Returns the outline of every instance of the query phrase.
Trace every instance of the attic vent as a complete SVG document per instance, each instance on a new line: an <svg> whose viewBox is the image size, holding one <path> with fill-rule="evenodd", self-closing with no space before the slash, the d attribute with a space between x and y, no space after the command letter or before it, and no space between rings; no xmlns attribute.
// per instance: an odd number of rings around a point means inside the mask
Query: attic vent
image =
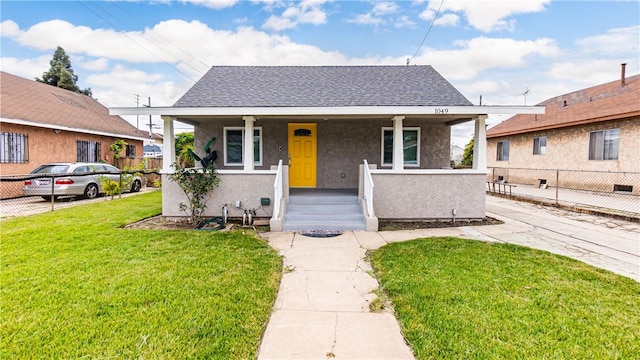
<svg viewBox="0 0 640 360"><path fill-rule="evenodd" d="M614 188L613 191L616 192L625 192L632 193L633 191L633 186L631 185L624 185L614 184Z"/></svg>
<svg viewBox="0 0 640 360"><path fill-rule="evenodd" d="M60 95L54 94L52 94L60 100L70 105L81 108L86 109L86 108L84 105L77 101L72 98Z"/></svg>

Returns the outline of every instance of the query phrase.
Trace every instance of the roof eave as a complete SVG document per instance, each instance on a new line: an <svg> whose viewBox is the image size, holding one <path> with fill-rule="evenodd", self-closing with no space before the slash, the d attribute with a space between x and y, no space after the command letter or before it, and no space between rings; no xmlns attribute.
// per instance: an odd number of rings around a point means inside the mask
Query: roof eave
<svg viewBox="0 0 640 360"><path fill-rule="evenodd" d="M610 115L586 119L558 124L553 124L545 126L531 127L525 129L521 129L492 133L488 132L486 136L488 138L496 138L501 137L535 132L540 131L550 130L582 125L607 121L622 120L640 116L640 110L626 113Z"/></svg>
<svg viewBox="0 0 640 360"><path fill-rule="evenodd" d="M364 106L342 107L115 107L109 108L109 115L140 115L181 116L243 116L247 115L258 116L287 116L296 115L300 116L311 115L395 115L478 115L501 114L544 114L545 106L472 106Z"/></svg>
<svg viewBox="0 0 640 360"><path fill-rule="evenodd" d="M0 122L4 122L12 124L36 127L64 131L82 133L103 136L105 136L135 140L145 141L149 139L142 136L138 136L125 134L121 134L109 132L87 129L70 127L58 125L41 123L19 119L14 119L1 117Z"/></svg>

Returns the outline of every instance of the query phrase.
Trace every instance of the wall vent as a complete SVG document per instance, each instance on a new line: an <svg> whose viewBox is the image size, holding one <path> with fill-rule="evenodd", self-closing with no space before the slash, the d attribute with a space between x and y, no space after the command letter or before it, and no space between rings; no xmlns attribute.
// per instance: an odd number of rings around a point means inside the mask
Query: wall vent
<svg viewBox="0 0 640 360"><path fill-rule="evenodd" d="M617 192L632 193L633 191L633 186L631 185L624 185L614 184L613 192Z"/></svg>

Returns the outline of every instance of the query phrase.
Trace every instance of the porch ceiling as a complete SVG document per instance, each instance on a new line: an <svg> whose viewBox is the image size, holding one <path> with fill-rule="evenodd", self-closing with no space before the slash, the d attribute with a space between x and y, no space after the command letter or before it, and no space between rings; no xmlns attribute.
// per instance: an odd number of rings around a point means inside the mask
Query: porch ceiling
<svg viewBox="0 0 640 360"><path fill-rule="evenodd" d="M289 115L277 116L273 115L261 116L254 116L255 120L272 121L283 121L288 122L299 121L326 122L364 120L391 120L393 116L385 115L319 115ZM406 115L404 120L418 120L436 123L446 123L449 125L454 125L474 120L473 116L466 115L462 116L458 115L428 115ZM197 125L209 122L214 122L218 120L242 120L242 116L213 116L199 115L197 116L177 116L175 120L192 125Z"/></svg>

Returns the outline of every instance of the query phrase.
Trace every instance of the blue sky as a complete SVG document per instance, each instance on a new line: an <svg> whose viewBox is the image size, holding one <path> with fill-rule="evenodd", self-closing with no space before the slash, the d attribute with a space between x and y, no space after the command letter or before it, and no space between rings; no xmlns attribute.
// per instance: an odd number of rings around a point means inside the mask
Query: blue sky
<svg viewBox="0 0 640 360"><path fill-rule="evenodd" d="M135 94L139 94L143 104L150 96L153 105L171 105L213 65L404 65L411 58L411 64L432 65L476 105L481 95L486 105L530 105L575 90L619 79L621 63L627 63L627 75L640 72L640 1L461 0L407 1L334 1L318 0L296 1L261 0L245 1L228 0L206 1L4 1L0 3L1 70L30 79L43 76L57 46L62 46L70 57L81 88L91 87L94 97L107 106L135 106ZM471 138L471 125L454 127L452 143L462 146ZM490 117L489 126L501 121L505 117ZM135 118L126 118L135 124Z"/></svg>

